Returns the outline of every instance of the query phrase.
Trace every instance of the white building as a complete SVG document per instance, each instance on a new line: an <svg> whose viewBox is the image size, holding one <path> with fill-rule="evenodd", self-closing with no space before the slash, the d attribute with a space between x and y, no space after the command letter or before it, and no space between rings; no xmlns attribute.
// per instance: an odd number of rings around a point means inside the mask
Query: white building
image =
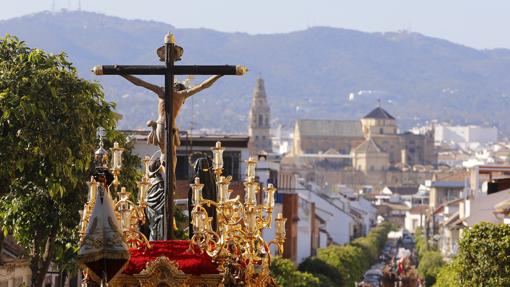
<svg viewBox="0 0 510 287"><path fill-rule="evenodd" d="M479 143L484 144L492 142L497 142L498 136L498 129L495 127L486 127L470 125L468 126L452 126L439 124L439 125L434 126L434 136L436 143L444 142L467 143Z"/></svg>
<svg viewBox="0 0 510 287"><path fill-rule="evenodd" d="M371 228L377 224L377 210L373 204L369 201L363 197L359 197L356 199L350 201L351 209L354 209L360 213L362 217L363 221L363 228L362 235L366 236L369 232Z"/></svg>
<svg viewBox="0 0 510 287"><path fill-rule="evenodd" d="M469 182L460 193L458 198L439 205L433 212L435 228L434 229L439 249L445 257L453 256L457 251L459 238L461 238L464 229L473 227L476 223L487 222L497 224L504 223L505 218L504 211L501 215L501 207L508 203L510 198L510 178L508 174L510 171L510 166L500 165L483 165L471 168L467 176Z"/></svg>
<svg viewBox="0 0 510 287"><path fill-rule="evenodd" d="M414 234L415 233L417 228L420 227L425 227L426 223L426 217L427 213L428 205L419 205L412 207L410 210L406 211L405 222L405 230L406 230Z"/></svg>
<svg viewBox="0 0 510 287"><path fill-rule="evenodd" d="M331 215L327 218L324 218L325 221L324 228L335 244L345 244L350 242L355 223L357 223L350 213L350 206L348 202L344 202L339 198L331 198L324 194L319 193L318 188L312 185L310 189L303 186L298 191L299 196L306 199L306 200L315 204L315 208L326 212Z"/></svg>

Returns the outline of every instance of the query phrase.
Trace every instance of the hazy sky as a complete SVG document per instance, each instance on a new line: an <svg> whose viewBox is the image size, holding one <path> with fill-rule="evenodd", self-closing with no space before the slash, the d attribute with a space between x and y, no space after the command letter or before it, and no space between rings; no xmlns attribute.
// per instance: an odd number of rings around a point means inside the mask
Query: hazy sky
<svg viewBox="0 0 510 287"><path fill-rule="evenodd" d="M386 31L407 30L445 39L476 48L510 48L510 0L338 0L254 0L250 1L236 0L80 0L0 0L0 19L6 19L46 10L51 10L53 6L58 10L64 8L76 10L81 2L82 10L93 11L125 18L134 18L167 22L179 28L195 28L202 27L231 32L236 31L252 33L278 33L305 29L312 26L331 26L371 32L376 31Z"/></svg>

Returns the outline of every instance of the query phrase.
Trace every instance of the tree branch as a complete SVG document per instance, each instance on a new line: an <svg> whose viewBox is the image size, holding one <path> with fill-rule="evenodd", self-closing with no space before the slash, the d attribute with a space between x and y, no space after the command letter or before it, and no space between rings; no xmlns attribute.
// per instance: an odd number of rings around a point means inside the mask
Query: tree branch
<svg viewBox="0 0 510 287"><path fill-rule="evenodd" d="M35 280L35 287L39 287L43 286L44 281L50 265L52 258L53 260L54 252L55 242L58 230L58 224L55 224L52 228L50 233L47 239L45 244L44 253L41 258L41 262L39 262L37 270L37 274Z"/></svg>

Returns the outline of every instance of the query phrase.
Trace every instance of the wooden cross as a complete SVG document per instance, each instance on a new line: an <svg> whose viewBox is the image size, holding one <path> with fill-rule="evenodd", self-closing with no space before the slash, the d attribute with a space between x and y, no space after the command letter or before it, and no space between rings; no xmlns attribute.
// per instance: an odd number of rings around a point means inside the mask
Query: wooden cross
<svg viewBox="0 0 510 287"><path fill-rule="evenodd" d="M180 59L184 50L175 44L175 37L169 32L165 37L164 42L164 46L157 50L158 55L165 65L108 65L96 66L91 70L97 75L164 75L165 79L165 115L166 119L165 126L165 153L166 157L165 164L165 211L163 228L164 228L164 237L168 240L174 239L173 226L174 198L175 186L173 174L175 174L174 165L175 158L171 155L174 144L172 137L174 124L173 109L174 75L242 75L248 70L242 66L225 65L221 66L217 65L174 65L175 61Z"/></svg>

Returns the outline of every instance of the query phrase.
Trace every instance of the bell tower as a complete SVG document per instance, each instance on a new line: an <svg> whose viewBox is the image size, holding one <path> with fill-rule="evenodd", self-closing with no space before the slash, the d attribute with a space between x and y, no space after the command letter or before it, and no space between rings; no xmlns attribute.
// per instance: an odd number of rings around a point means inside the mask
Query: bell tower
<svg viewBox="0 0 510 287"><path fill-rule="evenodd" d="M249 127L248 131L249 137L249 151L251 155L256 155L263 151L270 153L272 152L272 142L270 134L270 108L267 102L267 98L263 79L257 78L256 85L252 97L249 114Z"/></svg>

